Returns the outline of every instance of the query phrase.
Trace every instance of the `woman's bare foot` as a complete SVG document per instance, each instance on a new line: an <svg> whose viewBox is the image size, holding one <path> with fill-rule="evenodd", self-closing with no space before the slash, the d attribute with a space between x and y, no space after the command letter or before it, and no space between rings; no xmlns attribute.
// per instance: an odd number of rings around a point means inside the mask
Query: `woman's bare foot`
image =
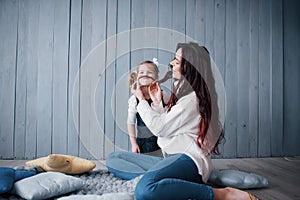
<svg viewBox="0 0 300 200"><path fill-rule="evenodd" d="M229 187L225 187L227 188L221 188L219 189L215 188L213 189L214 193L215 200L260 200L253 195L250 197L249 193L246 192L241 190Z"/></svg>

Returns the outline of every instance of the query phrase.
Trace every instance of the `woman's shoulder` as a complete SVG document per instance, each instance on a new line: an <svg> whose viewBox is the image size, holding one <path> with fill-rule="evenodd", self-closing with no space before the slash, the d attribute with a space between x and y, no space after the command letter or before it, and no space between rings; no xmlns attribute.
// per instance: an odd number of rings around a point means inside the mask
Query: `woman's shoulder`
<svg viewBox="0 0 300 200"><path fill-rule="evenodd" d="M198 98L195 92L194 91L180 98L179 101L184 102L197 102L198 100Z"/></svg>

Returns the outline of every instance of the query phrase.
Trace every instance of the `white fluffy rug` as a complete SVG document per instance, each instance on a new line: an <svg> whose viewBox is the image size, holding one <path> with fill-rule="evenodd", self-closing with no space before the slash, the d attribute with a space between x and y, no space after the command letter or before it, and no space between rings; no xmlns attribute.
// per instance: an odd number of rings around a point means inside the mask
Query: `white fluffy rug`
<svg viewBox="0 0 300 200"><path fill-rule="evenodd" d="M138 177L129 181L123 180L115 176L111 173L106 170L100 169L102 170L98 170L90 172L80 175L75 175L75 177L77 177L85 181L85 185L78 191L73 192L71 195L91 195L89 194L97 195L101 195L107 193L126 193L133 194L134 192L135 187L138 181L140 180L141 176Z"/></svg>

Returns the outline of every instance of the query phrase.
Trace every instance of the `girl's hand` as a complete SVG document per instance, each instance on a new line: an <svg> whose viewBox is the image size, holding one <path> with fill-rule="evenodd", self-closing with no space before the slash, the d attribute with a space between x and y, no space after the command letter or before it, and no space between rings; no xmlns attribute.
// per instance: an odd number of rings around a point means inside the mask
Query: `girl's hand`
<svg viewBox="0 0 300 200"><path fill-rule="evenodd" d="M139 100L140 101L145 99L144 95L141 89L141 87L139 83L139 81L137 81L136 84L136 88L133 92L134 94Z"/></svg>
<svg viewBox="0 0 300 200"><path fill-rule="evenodd" d="M132 145L132 152L135 153L140 153L140 149L138 145L138 143L137 145L136 143Z"/></svg>
<svg viewBox="0 0 300 200"><path fill-rule="evenodd" d="M162 92L160 87L158 83L159 82L153 82L151 83L150 84L148 90L151 100L152 99L154 107L155 106L161 105L160 104L162 100Z"/></svg>

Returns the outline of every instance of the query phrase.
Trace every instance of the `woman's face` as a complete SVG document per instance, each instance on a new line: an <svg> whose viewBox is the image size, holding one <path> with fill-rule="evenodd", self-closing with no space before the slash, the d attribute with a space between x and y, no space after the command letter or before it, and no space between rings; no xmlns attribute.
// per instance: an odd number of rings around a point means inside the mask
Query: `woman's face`
<svg viewBox="0 0 300 200"><path fill-rule="evenodd" d="M139 66L138 71L137 79L139 80L140 85L148 85L152 82L158 79L157 75L154 68L151 64L143 64Z"/></svg>
<svg viewBox="0 0 300 200"><path fill-rule="evenodd" d="M180 47L176 52L174 59L170 62L170 65L174 66L172 68L172 74L173 78L179 80L181 77L181 66L182 54L182 50Z"/></svg>

